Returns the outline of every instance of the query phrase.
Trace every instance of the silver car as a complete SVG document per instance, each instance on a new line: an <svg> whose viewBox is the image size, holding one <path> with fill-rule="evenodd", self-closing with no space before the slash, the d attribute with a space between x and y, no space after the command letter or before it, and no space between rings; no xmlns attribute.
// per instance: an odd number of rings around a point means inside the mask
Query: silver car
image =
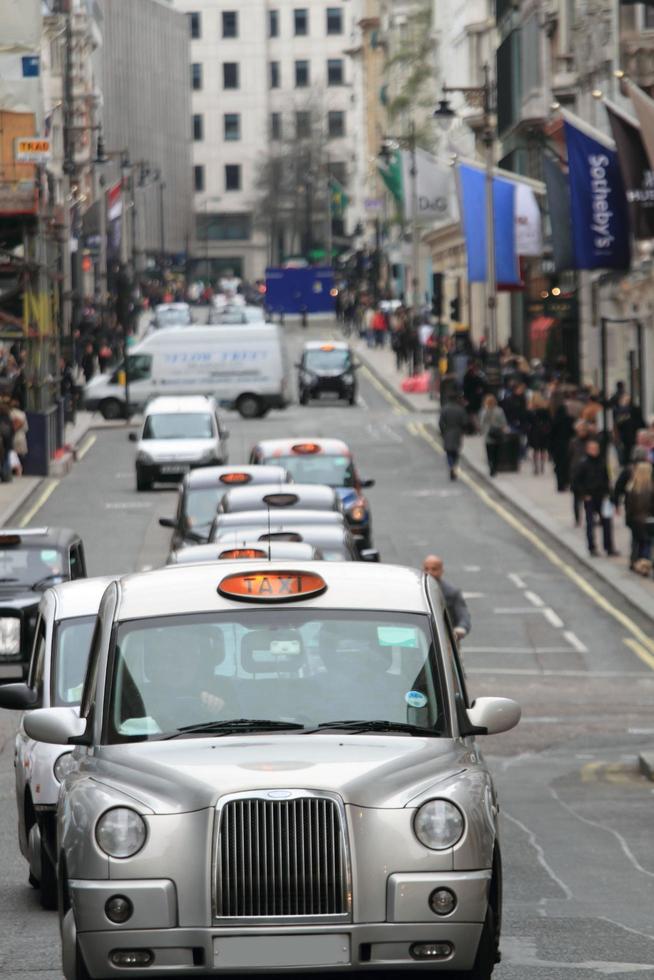
<svg viewBox="0 0 654 980"><path fill-rule="evenodd" d="M29 712L24 722L29 736L45 742L73 742L76 765L63 782L57 810L64 976L68 979L261 972L358 971L452 971L469 980L488 980L498 957L502 891L497 801L493 782L474 738L507 730L520 720L516 702L498 697L470 700L438 584L411 569L384 564L243 562L183 566L129 576L109 586L101 602L80 711L60 707Z"/></svg>
<svg viewBox="0 0 654 980"><path fill-rule="evenodd" d="M11 684L0 687L0 707L17 710L55 706L79 707L93 628L100 601L112 577L83 579L47 589L39 602L32 655L26 683ZM14 753L19 846L29 866L29 881L38 888L42 906L47 909L57 908L56 855L56 808L61 780L72 764L71 748L66 744L47 744L33 740L26 733L21 719L16 736Z"/></svg>

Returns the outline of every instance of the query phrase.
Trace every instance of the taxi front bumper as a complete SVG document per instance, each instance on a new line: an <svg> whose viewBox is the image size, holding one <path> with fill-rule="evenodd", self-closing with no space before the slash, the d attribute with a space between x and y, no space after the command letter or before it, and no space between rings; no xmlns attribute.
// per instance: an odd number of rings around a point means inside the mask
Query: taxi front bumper
<svg viewBox="0 0 654 980"><path fill-rule="evenodd" d="M470 970L474 962L486 913L491 871L460 873L397 874L388 877L386 922L339 922L332 924L287 924L279 922L255 925L218 920L210 927L178 927L177 893L173 881L70 881L70 891L76 927L75 935L64 929L64 962L70 961L76 939L91 977L200 975L242 972L305 973L309 970L336 972L376 970ZM115 895L126 896L135 908L129 923L113 926L104 913L106 900ZM457 895L457 906L448 917L439 917L430 911L427 901L433 888L449 888ZM116 965L116 952L147 952L152 957L148 966ZM450 946L440 958L418 959L415 946L437 943Z"/></svg>

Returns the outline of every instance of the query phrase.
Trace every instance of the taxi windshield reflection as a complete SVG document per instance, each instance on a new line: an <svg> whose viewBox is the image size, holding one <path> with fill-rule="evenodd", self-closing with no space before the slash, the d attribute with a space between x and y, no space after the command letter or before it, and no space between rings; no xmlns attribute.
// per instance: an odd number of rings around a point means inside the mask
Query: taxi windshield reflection
<svg viewBox="0 0 654 980"><path fill-rule="evenodd" d="M123 623L119 628L114 649L111 694L105 732L109 743L160 738L197 726L243 719L252 719L310 729L334 720L381 720L430 732L443 727L444 719L429 617L419 614L320 611L320 614L277 608L273 617L269 611L178 616Z"/></svg>

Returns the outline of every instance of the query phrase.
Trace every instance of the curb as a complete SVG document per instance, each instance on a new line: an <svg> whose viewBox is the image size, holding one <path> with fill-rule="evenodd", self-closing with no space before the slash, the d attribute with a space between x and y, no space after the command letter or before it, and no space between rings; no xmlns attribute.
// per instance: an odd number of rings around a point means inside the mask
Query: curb
<svg viewBox="0 0 654 980"><path fill-rule="evenodd" d="M605 587L611 590L638 615L654 625L654 614L652 610L652 602L632 595L617 583L603 574L601 567L593 563L584 555L580 554L536 516L533 510L522 504L495 483L484 470L480 468L467 457L464 450L461 455L460 464L498 498L512 510L528 520L537 529L540 534L566 553L570 559L580 564L589 571L594 579ZM416 411L400 393L399 395L389 382L369 361L362 357L368 368L380 384L411 410ZM442 441L437 427L431 423L432 433L438 441ZM654 754L651 758L654 781ZM437 410L436 402L433 409Z"/></svg>

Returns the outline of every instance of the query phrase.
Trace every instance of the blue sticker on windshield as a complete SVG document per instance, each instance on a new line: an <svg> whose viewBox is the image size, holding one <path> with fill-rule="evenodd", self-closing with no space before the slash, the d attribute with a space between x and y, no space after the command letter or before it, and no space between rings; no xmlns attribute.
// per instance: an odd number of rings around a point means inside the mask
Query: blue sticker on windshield
<svg viewBox="0 0 654 980"><path fill-rule="evenodd" d="M405 696L405 700L408 705L413 708L422 708L426 706L428 702L427 698L423 693L416 691L409 691Z"/></svg>

